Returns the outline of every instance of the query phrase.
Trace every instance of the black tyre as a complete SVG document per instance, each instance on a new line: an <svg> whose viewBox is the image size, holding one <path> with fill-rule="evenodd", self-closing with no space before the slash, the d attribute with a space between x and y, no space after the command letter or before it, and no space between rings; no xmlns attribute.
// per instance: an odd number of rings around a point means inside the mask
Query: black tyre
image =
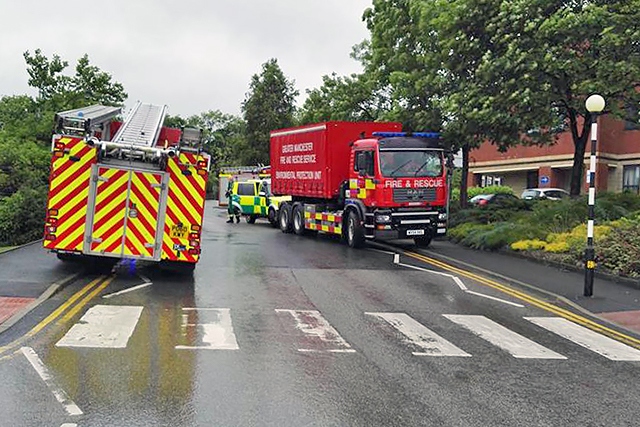
<svg viewBox="0 0 640 427"><path fill-rule="evenodd" d="M304 205L300 204L296 204L293 208L292 216L293 228L293 232L297 235L302 235L306 234L306 230L304 226Z"/></svg>
<svg viewBox="0 0 640 427"><path fill-rule="evenodd" d="M65 262L76 262L80 261L81 257L82 256L74 254L66 253L56 253L57 258L62 261Z"/></svg>
<svg viewBox="0 0 640 427"><path fill-rule="evenodd" d="M291 219L292 213L292 208L289 203L285 203L280 206L279 213L279 224L280 230L284 233L290 233L292 230L292 223Z"/></svg>
<svg viewBox="0 0 640 427"><path fill-rule="evenodd" d="M432 240L431 236L427 236L427 237L416 238L414 239L415 245L419 248L427 248L429 247Z"/></svg>
<svg viewBox="0 0 640 427"><path fill-rule="evenodd" d="M347 219L346 230L346 240L348 245L353 248L359 248L363 247L365 242L364 231L364 227L361 220L359 216L355 211L351 210L348 215Z"/></svg>
<svg viewBox="0 0 640 427"><path fill-rule="evenodd" d="M276 210L273 207L269 209L268 213L268 217L267 217L269 222L274 228L278 227L278 218Z"/></svg>
<svg viewBox="0 0 640 427"><path fill-rule="evenodd" d="M248 215L250 216L246 216L246 222L250 224L254 224L256 221L258 217L257 215Z"/></svg>

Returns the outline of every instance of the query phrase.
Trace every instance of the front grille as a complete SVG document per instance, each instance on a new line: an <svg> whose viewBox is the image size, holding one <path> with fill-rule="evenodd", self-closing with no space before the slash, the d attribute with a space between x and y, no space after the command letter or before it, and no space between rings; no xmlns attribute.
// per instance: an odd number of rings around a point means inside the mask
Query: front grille
<svg viewBox="0 0 640 427"><path fill-rule="evenodd" d="M415 202L432 201L436 200L436 188L397 188L393 190L393 198L394 202L398 203L409 202Z"/></svg>

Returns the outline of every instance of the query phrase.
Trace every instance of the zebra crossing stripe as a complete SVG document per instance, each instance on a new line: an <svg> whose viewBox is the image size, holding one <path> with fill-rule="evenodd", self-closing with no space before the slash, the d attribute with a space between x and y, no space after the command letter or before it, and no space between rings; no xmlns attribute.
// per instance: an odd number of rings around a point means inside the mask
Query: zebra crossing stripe
<svg viewBox="0 0 640 427"><path fill-rule="evenodd" d="M320 352L343 353L354 353L356 352L340 335L318 311L314 310L295 310L275 309L276 313L280 314L285 313L290 314L295 320L297 329L301 331L307 336L313 338L317 343L317 348L301 348L297 350L300 352Z"/></svg>
<svg viewBox="0 0 640 427"><path fill-rule="evenodd" d="M563 318L547 317L525 317L525 319L543 328L575 343L585 348L595 352L613 361L640 361L640 351L600 334L569 321Z"/></svg>
<svg viewBox="0 0 640 427"><path fill-rule="evenodd" d="M405 343L411 346L419 347L422 351L411 352L414 356L446 356L471 357L471 355L465 352L430 330L405 313L366 313L364 314L379 318L383 320L403 334L405 338Z"/></svg>
<svg viewBox="0 0 640 427"><path fill-rule="evenodd" d="M88 310L82 317L65 335L56 345L56 347L78 347L101 348L126 348L129 339L133 333L143 309L143 306L119 306L97 305Z"/></svg>
<svg viewBox="0 0 640 427"><path fill-rule="evenodd" d="M188 328L195 328L201 332L197 345L179 345L174 348L179 349L194 349L217 350L239 350L239 348L232 324L230 309L226 308L183 308L184 313L183 316L183 331L186 336ZM189 313L195 313L196 311L200 320L205 320L198 323L189 323Z"/></svg>
<svg viewBox="0 0 640 427"><path fill-rule="evenodd" d="M442 315L445 317L469 330L474 334L484 339L494 345L506 351L516 358L537 359L566 359L566 357L550 350L528 339L481 315Z"/></svg>

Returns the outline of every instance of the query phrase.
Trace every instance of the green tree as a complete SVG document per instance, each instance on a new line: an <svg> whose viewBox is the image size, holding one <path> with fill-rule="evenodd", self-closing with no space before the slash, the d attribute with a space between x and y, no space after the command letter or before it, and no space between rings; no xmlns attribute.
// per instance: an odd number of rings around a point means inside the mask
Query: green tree
<svg viewBox="0 0 640 427"><path fill-rule="evenodd" d="M281 128L294 126L295 100L299 93L295 88L294 82L287 79L278 64L276 59L271 59L263 64L261 73L252 76L249 90L242 104L242 110L246 124L246 145L242 147L241 160L246 164L269 164L269 149L270 131Z"/></svg>
<svg viewBox="0 0 640 427"><path fill-rule="evenodd" d="M58 55L54 54L51 59L47 58L39 48L32 55L28 50L24 54L29 77L28 85L38 90L38 95L35 100L34 116L36 120L35 125L31 128L33 132L31 135L41 141L46 142L50 140L53 121L56 112L97 104L110 105L122 105L127 97L122 84L113 81L111 75L90 64L89 59L86 54L79 59L75 68L75 74L70 76L63 73L68 66L68 62L61 59Z"/></svg>
<svg viewBox="0 0 640 427"><path fill-rule="evenodd" d="M492 40L501 47L495 54L486 55L478 67L488 82L501 76L499 91L495 94L503 101L495 105L523 118L531 123L531 127L519 130L536 129L543 136L553 134L559 123L568 127L575 146L571 184L571 195L578 195L581 191L585 149L589 134L589 125L592 118L584 106L585 99L592 93L600 93L607 100L607 112L619 118L625 118L628 106L637 107L640 97L640 0L608 0L576 1L543 0L531 1L519 0L515 1L502 1L494 22L495 32Z"/></svg>
<svg viewBox="0 0 640 427"><path fill-rule="evenodd" d="M212 155L214 166L213 170L217 174L221 166L230 165L237 165L239 157L241 157L243 148L246 147L246 126L242 118L216 110L211 110L194 116L190 117L184 121L183 125L202 129L204 146L207 152Z"/></svg>
<svg viewBox="0 0 640 427"><path fill-rule="evenodd" d="M299 113L299 123L304 124L333 120L342 121L380 121L389 113L388 98L378 93L378 82L374 79L370 79L368 74L353 74L347 77L341 77L334 73L329 76L323 76L323 83L320 88L307 90L307 97Z"/></svg>

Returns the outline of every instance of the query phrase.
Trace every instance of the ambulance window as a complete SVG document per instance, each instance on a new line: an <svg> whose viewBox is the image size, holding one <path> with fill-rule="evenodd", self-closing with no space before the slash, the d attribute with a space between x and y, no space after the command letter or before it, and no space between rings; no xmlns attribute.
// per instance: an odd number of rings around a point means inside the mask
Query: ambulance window
<svg viewBox="0 0 640 427"><path fill-rule="evenodd" d="M251 183L239 183L238 186L238 195L243 196L254 196L255 194L255 184Z"/></svg>

